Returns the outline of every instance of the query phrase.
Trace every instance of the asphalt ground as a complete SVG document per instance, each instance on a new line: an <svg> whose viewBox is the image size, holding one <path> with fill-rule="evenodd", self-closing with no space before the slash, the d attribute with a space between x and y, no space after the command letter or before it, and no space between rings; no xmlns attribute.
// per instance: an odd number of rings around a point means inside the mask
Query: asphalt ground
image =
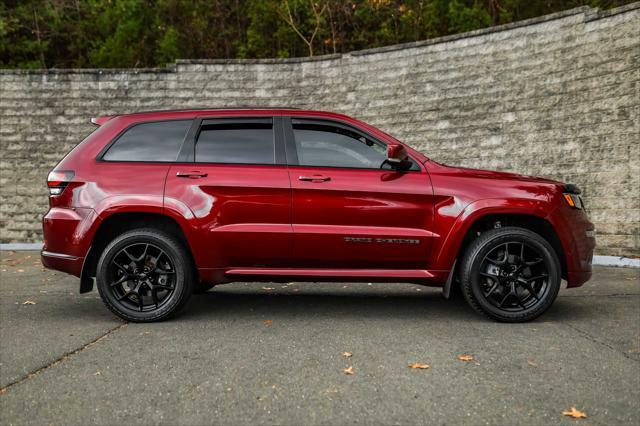
<svg viewBox="0 0 640 426"><path fill-rule="evenodd" d="M154 324L123 323L105 309L96 291L80 296L77 278L43 269L36 252L0 252L0 425L25 424L233 424L603 424L638 424L640 420L640 269L596 267L593 279L580 289L562 290L554 306L539 320L524 324L497 324L477 315L461 300L444 301L438 289L402 284L300 283L284 284L240 283L220 286L205 294L193 297L185 313L173 320ZM577 420L561 414L574 406L588 417ZM410 363L428 364L431 368L411 369ZM472 356L470 362L457 359L464 354ZM343 373L350 366L354 374Z"/></svg>

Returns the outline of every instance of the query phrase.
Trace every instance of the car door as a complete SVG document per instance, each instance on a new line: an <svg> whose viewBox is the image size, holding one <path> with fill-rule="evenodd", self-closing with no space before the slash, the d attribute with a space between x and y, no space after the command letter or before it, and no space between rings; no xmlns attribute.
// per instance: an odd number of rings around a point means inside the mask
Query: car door
<svg viewBox="0 0 640 426"><path fill-rule="evenodd" d="M397 172L385 163L387 144L352 126L331 120L288 118L284 119L292 194L292 223L294 234L293 249L295 266L305 268L423 269L427 267L433 231L433 194L428 174L421 164L414 160L410 170Z"/></svg>
<svg viewBox="0 0 640 426"><path fill-rule="evenodd" d="M291 192L281 135L280 117L249 117L245 118L224 118L198 119L192 134L192 144L186 142L180 155L191 159L187 162L174 164L168 172L165 194L165 206L185 206L197 227L198 251L199 255L198 264L202 268L255 267L284 267L290 265L292 244L291 211Z"/></svg>

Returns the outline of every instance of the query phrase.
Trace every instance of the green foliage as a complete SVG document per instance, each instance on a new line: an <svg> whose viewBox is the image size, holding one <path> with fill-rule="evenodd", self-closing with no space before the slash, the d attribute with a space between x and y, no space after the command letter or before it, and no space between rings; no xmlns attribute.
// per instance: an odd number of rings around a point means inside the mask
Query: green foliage
<svg viewBox="0 0 640 426"><path fill-rule="evenodd" d="M0 4L0 68L135 67L163 66L179 58L246 58L295 57L336 53L432 38L516 21L584 5L607 8L629 3L634 0L245 0L3 0Z"/></svg>
<svg viewBox="0 0 640 426"><path fill-rule="evenodd" d="M489 12L476 1L470 5L466 5L462 2L458 0L450 0L448 11L449 30L454 33L470 31L491 26L492 20Z"/></svg>

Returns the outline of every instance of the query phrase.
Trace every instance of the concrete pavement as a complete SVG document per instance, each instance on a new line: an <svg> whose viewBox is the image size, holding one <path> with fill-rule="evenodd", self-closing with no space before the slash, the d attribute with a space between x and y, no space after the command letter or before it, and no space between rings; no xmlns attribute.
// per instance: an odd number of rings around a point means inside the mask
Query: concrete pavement
<svg viewBox="0 0 640 426"><path fill-rule="evenodd" d="M109 313L95 292L79 296L77 278L42 269L37 252L0 252L0 424L426 424L636 424L640 415L640 269L596 268L594 279L580 289L562 290L553 308L540 319L528 324L499 324L479 317L462 300L444 301L439 290L404 284L278 284L240 283L221 286L201 296L194 296L185 313L172 321L154 324L125 324ZM573 406L587 413L588 419L571 420L560 413ZM416 370L407 367L411 362L430 364L430 369ZM469 353L474 359L465 363L455 357ZM354 375L345 375L343 369L353 366ZM341 354L346 351L354 354L349 359Z"/></svg>

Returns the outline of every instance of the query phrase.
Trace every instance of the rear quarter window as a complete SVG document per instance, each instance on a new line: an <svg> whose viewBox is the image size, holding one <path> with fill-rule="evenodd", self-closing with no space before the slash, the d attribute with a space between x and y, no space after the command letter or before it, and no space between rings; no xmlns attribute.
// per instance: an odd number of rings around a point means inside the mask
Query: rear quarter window
<svg viewBox="0 0 640 426"><path fill-rule="evenodd" d="M176 120L170 121L143 123L134 125L121 134L107 150L102 159L108 161L133 161L156 162L169 162L176 161L184 139L191 125L192 120Z"/></svg>

